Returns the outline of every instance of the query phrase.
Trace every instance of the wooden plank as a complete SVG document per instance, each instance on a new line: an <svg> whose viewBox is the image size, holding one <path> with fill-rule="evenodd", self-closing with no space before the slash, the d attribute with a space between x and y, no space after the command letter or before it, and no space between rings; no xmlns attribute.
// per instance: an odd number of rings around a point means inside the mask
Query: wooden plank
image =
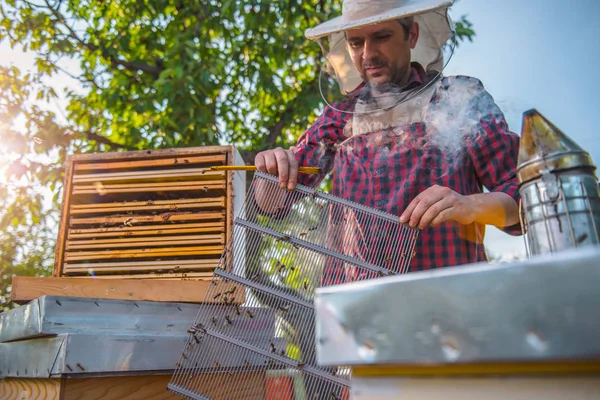
<svg viewBox="0 0 600 400"><path fill-rule="evenodd" d="M196 385L201 385L201 393L205 398L213 400L230 400L234 399L253 400L266 400L266 376L265 371L225 372L206 374L200 374L185 370L179 372L184 375L187 379L182 379L184 387L189 387L189 382L196 382L191 384L191 389ZM332 400L328 393L326 396L319 397L318 400ZM300 397L297 399L313 400L313 398L307 398Z"/></svg>
<svg viewBox="0 0 600 400"><path fill-rule="evenodd" d="M60 396L61 386L61 379L22 378L2 378L0 381L0 399L5 400L62 400Z"/></svg>
<svg viewBox="0 0 600 400"><path fill-rule="evenodd" d="M222 181L187 181L185 182L144 183L132 184L110 184L78 185L74 185L72 192L73 195L92 194L98 194L103 195L107 194L124 193L156 192L175 191L196 191L201 190L205 192L209 190L222 190L226 188L226 182Z"/></svg>
<svg viewBox="0 0 600 400"><path fill-rule="evenodd" d="M159 261L137 262L123 262L101 263L68 263L63 266L63 274L87 274L91 272L98 274L117 273L122 272L135 273L140 271L161 273L168 272L180 272L204 270L214 270L218 265L220 258L212 259L186 260L171 260Z"/></svg>
<svg viewBox="0 0 600 400"><path fill-rule="evenodd" d="M53 276L62 276L61 267L63 263L64 251L64 247L66 239L66 234L67 230L70 225L69 220L70 216L69 211L69 207L71 200L72 177L73 171L72 156L68 156L65 171L65 175L63 183L63 201L61 207L61 216L59 226L57 241L55 249L55 262L53 270Z"/></svg>
<svg viewBox="0 0 600 400"><path fill-rule="evenodd" d="M136 210L140 207L150 207L154 206L173 207L180 206L184 204L207 203L219 202L225 204L225 196L220 196L218 197L201 197L189 199L165 200L128 201L122 201L110 203L89 203L71 204L71 212L83 210L110 209L116 210L123 208L127 211L132 210Z"/></svg>
<svg viewBox="0 0 600 400"><path fill-rule="evenodd" d="M90 207L78 209L71 209L71 215L78 215L108 213L155 211L173 211L190 209L223 208L225 207L224 197L218 200L208 198L203 201L198 201L182 203L175 203L163 205L157 205L135 206L126 205L103 207L97 207L101 204L96 204L95 207Z"/></svg>
<svg viewBox="0 0 600 400"><path fill-rule="evenodd" d="M105 275L101 274L90 276L80 276L74 275L68 277L74 279L130 279L134 280L138 279L171 280L204 280L211 279L214 275L214 271L208 272L195 272L173 273L159 273L143 274L139 273L123 274L107 274Z"/></svg>
<svg viewBox="0 0 600 400"><path fill-rule="evenodd" d="M137 247L160 246L174 246L194 244L224 244L225 240L224 234L216 234L211 235L197 235L175 236L164 236L140 238L112 239L84 240L69 240L65 249L70 250L100 248L118 248Z"/></svg>
<svg viewBox="0 0 600 400"><path fill-rule="evenodd" d="M166 235L186 233L190 234L197 233L207 233L224 232L225 229L223 225L215 225L211 227L193 228L171 229L136 230L126 231L117 231L102 233L69 234L68 238L71 239L97 238L104 237L134 237L158 235L162 234Z"/></svg>
<svg viewBox="0 0 600 400"><path fill-rule="evenodd" d="M176 157L172 156L156 159L150 159L134 161L124 161L102 162L84 163L80 162L75 164L75 171L107 170L114 169L129 169L149 167L163 167L170 166L210 164L223 164L226 158L225 154L217 154L213 155Z"/></svg>
<svg viewBox="0 0 600 400"><path fill-rule="evenodd" d="M183 398L167 390L167 386L172 379L172 374L166 375L121 376L88 378L67 379L65 383L64 400L178 400ZM247 400L265 400L265 374L262 370L252 372L232 372L212 374L207 377L199 378L208 383L209 387L206 388L211 399L220 400L242 399Z"/></svg>
<svg viewBox="0 0 600 400"><path fill-rule="evenodd" d="M199 213L182 212L178 213L174 212L163 213L163 214L148 216L133 216L127 215L103 217L77 218L70 218L70 226L77 225L102 224L107 225L123 224L129 226L141 223L163 222L172 221L183 221L204 220L219 219L224 217L224 212L197 212Z"/></svg>
<svg viewBox="0 0 600 400"><path fill-rule="evenodd" d="M143 225L130 227L123 225L116 227L89 228L81 229L70 229L68 232L68 238L80 238L116 236L130 236L151 235L166 234L183 233L206 232L224 232L225 228L225 221L211 221L211 222L179 224L151 225Z"/></svg>
<svg viewBox="0 0 600 400"><path fill-rule="evenodd" d="M102 279L62 277L58 278L48 277L36 277L14 276L12 280L11 300L19 305L45 295L74 297L144 301L207 303L217 303L221 300L205 299L207 291L216 284L219 290L230 290L234 285L221 282L215 282L200 280L191 281L183 280L125 279ZM237 287L235 301L241 304L245 301L245 293L242 287Z"/></svg>
<svg viewBox="0 0 600 400"><path fill-rule="evenodd" d="M73 183L100 182L112 182L138 180L156 180L160 179L179 180L192 178L196 178L200 180L220 180L224 179L226 175L226 171L216 171L206 168L187 168L185 169L153 170L135 170L122 172L83 174L76 174L73 178Z"/></svg>
<svg viewBox="0 0 600 400"><path fill-rule="evenodd" d="M164 248L147 248L128 250L85 251L71 252L65 252L65 262L73 261L111 259L124 259L169 256L167 257L184 256L213 255L220 255L225 246L188 246L186 247Z"/></svg>
<svg viewBox="0 0 600 400"><path fill-rule="evenodd" d="M154 150L145 150L121 152L91 153L85 153L72 155L73 161L79 162L120 160L138 160L159 159L173 157L208 155L220 155L231 151L232 146L227 145L225 146L206 146L182 148L178 148Z"/></svg>

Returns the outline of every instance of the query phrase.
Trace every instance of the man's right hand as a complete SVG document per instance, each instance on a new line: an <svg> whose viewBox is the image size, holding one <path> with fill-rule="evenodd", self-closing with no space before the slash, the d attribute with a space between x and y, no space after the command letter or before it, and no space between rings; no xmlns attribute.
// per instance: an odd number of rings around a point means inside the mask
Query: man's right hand
<svg viewBox="0 0 600 400"><path fill-rule="evenodd" d="M255 158L255 165L258 171L266 172L279 177L279 184L281 188L287 188L289 190L294 190L297 184L298 164L294 153L290 150L286 150L282 148L277 148L273 150L268 150L258 153Z"/></svg>

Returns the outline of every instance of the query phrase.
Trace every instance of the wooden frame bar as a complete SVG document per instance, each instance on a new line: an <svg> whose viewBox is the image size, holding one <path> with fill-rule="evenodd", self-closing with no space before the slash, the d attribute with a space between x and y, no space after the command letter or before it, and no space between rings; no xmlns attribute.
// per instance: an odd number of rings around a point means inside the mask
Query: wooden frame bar
<svg viewBox="0 0 600 400"><path fill-rule="evenodd" d="M18 304L23 304L45 295L52 296L58 296L92 298L141 301L205 303L212 303L212 299L206 299L206 294L214 283L208 280L119 279L90 279L62 277L58 278L46 277L23 277L15 276L12 280L11 300ZM238 287L239 294L235 298L235 302L241 304L245 301L245 291ZM217 285L222 285L224 290L228 290L234 285L220 282ZM214 300L215 304L221 300Z"/></svg>

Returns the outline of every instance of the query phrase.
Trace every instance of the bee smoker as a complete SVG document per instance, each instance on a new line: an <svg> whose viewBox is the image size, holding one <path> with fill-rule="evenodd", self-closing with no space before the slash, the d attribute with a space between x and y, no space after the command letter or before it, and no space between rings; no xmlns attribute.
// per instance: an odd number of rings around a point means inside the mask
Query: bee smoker
<svg viewBox="0 0 600 400"><path fill-rule="evenodd" d="M517 173L521 198L521 222L524 230L526 249L529 257L540 254L553 253L572 248L599 244L600 210L600 192L598 180L595 174L596 167L593 163L590 155L537 111L533 109L524 113L520 147L519 151Z"/></svg>

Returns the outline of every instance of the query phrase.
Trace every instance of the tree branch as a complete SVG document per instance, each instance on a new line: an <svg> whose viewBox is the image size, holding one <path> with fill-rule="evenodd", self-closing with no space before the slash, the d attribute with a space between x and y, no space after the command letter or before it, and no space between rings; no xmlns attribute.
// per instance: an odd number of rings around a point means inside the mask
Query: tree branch
<svg viewBox="0 0 600 400"><path fill-rule="evenodd" d="M88 140L92 140L98 142L96 143L104 144L110 146L114 148L118 148L131 151L134 150L139 150L136 148L128 145L116 143L105 137L90 131L85 132L85 134L88 139Z"/></svg>
<svg viewBox="0 0 600 400"><path fill-rule="evenodd" d="M288 104L284 111L279 115L279 119L270 129L265 142L268 149L274 146L276 142L278 137L281 136L283 129L293 115L294 110L297 108L296 104L306 91L311 91L316 85L318 74L312 80L308 81L302 91L292 100Z"/></svg>
<svg viewBox="0 0 600 400"><path fill-rule="evenodd" d="M92 52L100 50L102 56L111 63L113 67L122 66L131 71L142 71L151 74L154 78L158 79L159 75L164 69L154 66L121 60L110 55L105 48L94 45L83 41L67 23L62 15L49 4L48 0L44 0L48 9L50 10L53 15L68 31L68 36L75 40L80 46L85 48Z"/></svg>

